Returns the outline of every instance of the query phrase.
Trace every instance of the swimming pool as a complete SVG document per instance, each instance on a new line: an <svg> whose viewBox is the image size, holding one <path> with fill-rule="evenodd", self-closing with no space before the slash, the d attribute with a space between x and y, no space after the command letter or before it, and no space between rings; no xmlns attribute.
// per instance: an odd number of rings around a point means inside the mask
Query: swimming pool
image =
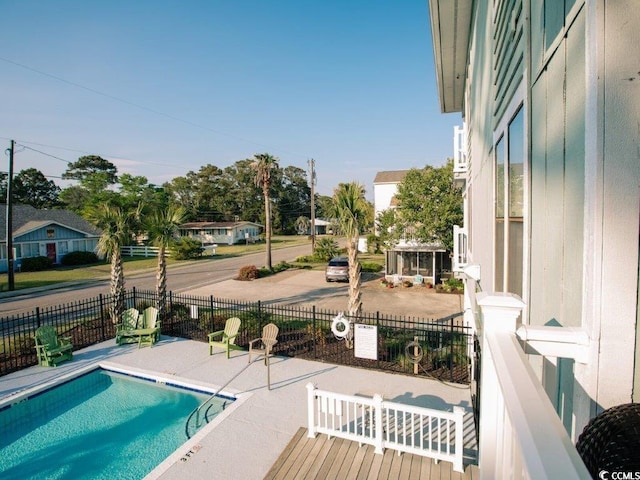
<svg viewBox="0 0 640 480"><path fill-rule="evenodd" d="M0 411L0 479L46 478L51 479L71 478L75 479L142 478L186 441L185 422L190 413L209 397L212 393L159 383L138 377L101 369L97 369L60 385L22 400ZM220 411L233 399L223 397L217 400L214 410Z"/></svg>

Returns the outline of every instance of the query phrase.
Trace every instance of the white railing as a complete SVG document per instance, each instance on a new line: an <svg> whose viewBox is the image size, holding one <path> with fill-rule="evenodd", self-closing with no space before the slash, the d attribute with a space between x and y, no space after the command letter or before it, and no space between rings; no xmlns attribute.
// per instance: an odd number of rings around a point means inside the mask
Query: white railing
<svg viewBox="0 0 640 480"><path fill-rule="evenodd" d="M462 272L467 265L467 229L454 224L453 230L454 249L452 263L452 272Z"/></svg>
<svg viewBox="0 0 640 480"><path fill-rule="evenodd" d="M468 169L466 153L466 136L465 127L454 126L454 165L453 170L454 174L459 173L466 173Z"/></svg>
<svg viewBox="0 0 640 480"><path fill-rule="evenodd" d="M321 433L375 446L375 452L381 454L385 448L440 460L452 462L456 471L463 472L463 425L464 409L460 407L453 407L453 412L448 412L385 401L377 394L372 398L345 395L316 389L312 383L308 383L306 387L308 391L308 436L314 439L316 434Z"/></svg>
<svg viewBox="0 0 640 480"><path fill-rule="evenodd" d="M158 247L148 246L121 246L121 254L124 256L136 256L153 257L157 256L158 252Z"/></svg>
<svg viewBox="0 0 640 480"><path fill-rule="evenodd" d="M476 299L481 311L482 342L480 416L479 429L479 463L481 479L507 478L512 479L580 479L591 478L587 470L526 356L516 334L516 323L524 304L518 296L507 293L479 293Z"/></svg>

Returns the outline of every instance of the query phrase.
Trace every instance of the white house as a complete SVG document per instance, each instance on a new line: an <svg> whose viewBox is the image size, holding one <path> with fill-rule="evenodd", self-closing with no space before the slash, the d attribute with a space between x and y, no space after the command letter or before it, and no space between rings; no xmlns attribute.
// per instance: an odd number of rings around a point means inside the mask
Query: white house
<svg viewBox="0 0 640 480"><path fill-rule="evenodd" d="M203 243L203 245L220 244L232 245L238 243L242 243L246 242L253 243L260 239L259 235L262 225L256 223L244 221L238 222L191 222L180 225L179 232L180 236L190 237Z"/></svg>
<svg viewBox="0 0 640 480"><path fill-rule="evenodd" d="M630 46L640 45L640 9L637 1L573 0L547 0L475 2L458 0L429 0L440 107L444 113L461 112L464 134L455 176L465 191L465 222L456 232L455 268L466 281L465 317L483 339L480 415L480 467L483 478L500 478L500 471L523 472L530 478L553 478L546 469L562 464L561 478L579 478L584 472L569 442L575 443L589 420L610 407L640 400L639 266L640 172L640 49ZM529 385L529 369L547 398L527 407L524 391L536 398L535 388ZM521 315L503 320L496 330L491 326L502 312L521 309ZM528 364L519 378L510 377L522 359ZM566 431L568 442L557 429L544 429L556 423ZM548 403L553 417L540 418ZM539 462L545 448L549 455Z"/></svg>
<svg viewBox="0 0 640 480"><path fill-rule="evenodd" d="M417 277L428 283L437 284L443 277L443 271L445 277L449 276L451 265L449 254L441 245L427 244L417 242L412 239L408 238L401 241L385 252L385 274L387 278L413 279ZM397 171L382 171L377 173L374 179L374 200L375 218L382 212L389 209L394 209L398 207L396 195L398 191L398 186L405 178L409 170L399 170ZM378 228L376 223L376 234Z"/></svg>
<svg viewBox="0 0 640 480"><path fill-rule="evenodd" d="M396 171L385 171L377 172L373 182L374 188L374 218L377 218L379 214L388 209L397 207L395 196L398 190L398 185L405 177L409 170L398 170Z"/></svg>

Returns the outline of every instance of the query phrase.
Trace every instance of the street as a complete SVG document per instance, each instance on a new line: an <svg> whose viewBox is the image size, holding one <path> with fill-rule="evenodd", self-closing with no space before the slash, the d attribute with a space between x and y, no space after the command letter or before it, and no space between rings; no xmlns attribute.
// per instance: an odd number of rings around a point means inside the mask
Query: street
<svg viewBox="0 0 640 480"><path fill-rule="evenodd" d="M259 267L265 264L265 251L257 253L223 259L212 257L195 262L191 262L183 266L175 266L168 269L167 278L167 290L178 293L190 291L197 288L231 279L237 276L240 267L247 265L255 265ZM109 293L109 281L107 279L59 287L53 286L48 289L33 291L18 291L13 294L4 293L0 298L0 316L5 317L31 311L38 307L45 307L65 304ZM125 277L125 287L129 289L134 287L143 290L155 290L156 283L155 270L151 270ZM272 250L272 264L274 265L282 261L291 261L302 255L307 255L311 253L311 244Z"/></svg>

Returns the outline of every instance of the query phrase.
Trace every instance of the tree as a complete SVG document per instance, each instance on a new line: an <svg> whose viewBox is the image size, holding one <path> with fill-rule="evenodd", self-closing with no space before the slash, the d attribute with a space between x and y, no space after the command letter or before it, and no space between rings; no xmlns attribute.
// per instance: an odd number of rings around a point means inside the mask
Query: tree
<svg viewBox="0 0 640 480"><path fill-rule="evenodd" d="M140 209L129 211L124 210L120 207L107 204L101 204L92 209L89 216L96 226L103 230L97 246L98 253L105 256L110 260L111 266L110 291L112 300L109 311L112 322L116 324L125 308L125 285L123 264L121 252L121 247L131 240L130 227L139 215Z"/></svg>
<svg viewBox="0 0 640 480"><path fill-rule="evenodd" d="M158 259L156 277L156 291L158 299L158 307L159 318L164 319L166 310L166 282L167 278L166 265L166 250L174 239L180 224L183 223L186 213L184 208L175 206L171 206L166 209L154 212L146 218L145 225L150 239L154 245L158 247Z"/></svg>
<svg viewBox="0 0 640 480"><path fill-rule="evenodd" d="M261 187L263 192L264 199L265 221L266 255L266 267L272 271L271 250L271 218L270 195L270 189L272 182L272 174L274 170L278 169L278 158L274 157L267 153L255 154L252 166L255 171L255 182L256 186Z"/></svg>
<svg viewBox="0 0 640 480"><path fill-rule="evenodd" d="M360 314L362 309L361 292L361 269L358 260L358 242L361 228L371 215L371 204L365 200L365 190L363 186L355 182L342 183L334 190L333 201L333 214L337 220L340 232L346 236L347 242L347 251L349 263L349 291L348 312L349 316L356 316Z"/></svg>
<svg viewBox="0 0 640 480"><path fill-rule="evenodd" d="M117 167L107 160L99 156L91 155L81 157L75 162L69 164L66 170L62 175L62 179L71 179L78 180L81 186L87 189L91 194L95 194L105 190L108 186L113 185L118 182L117 173Z"/></svg>
<svg viewBox="0 0 640 480"><path fill-rule="evenodd" d="M453 250L453 225L463 222L463 199L459 188L453 185L453 161L449 160L444 166L440 167L427 166L421 170L413 169L408 172L404 179L398 186L397 198L399 203L398 209L401 219L400 225L404 233L410 233L414 239L427 243L438 243L449 250Z"/></svg>
<svg viewBox="0 0 640 480"><path fill-rule="evenodd" d="M58 199L60 192L60 188L52 181L47 179L42 172L34 168L30 168L21 171L16 175L13 181L13 200L17 203L27 204L39 209L48 208L52 208L60 204Z"/></svg>
<svg viewBox="0 0 640 480"><path fill-rule="evenodd" d="M297 233L301 235L306 234L310 231L309 230L311 225L311 223L309 218L305 216L300 216L296 219L295 224L295 226Z"/></svg>

